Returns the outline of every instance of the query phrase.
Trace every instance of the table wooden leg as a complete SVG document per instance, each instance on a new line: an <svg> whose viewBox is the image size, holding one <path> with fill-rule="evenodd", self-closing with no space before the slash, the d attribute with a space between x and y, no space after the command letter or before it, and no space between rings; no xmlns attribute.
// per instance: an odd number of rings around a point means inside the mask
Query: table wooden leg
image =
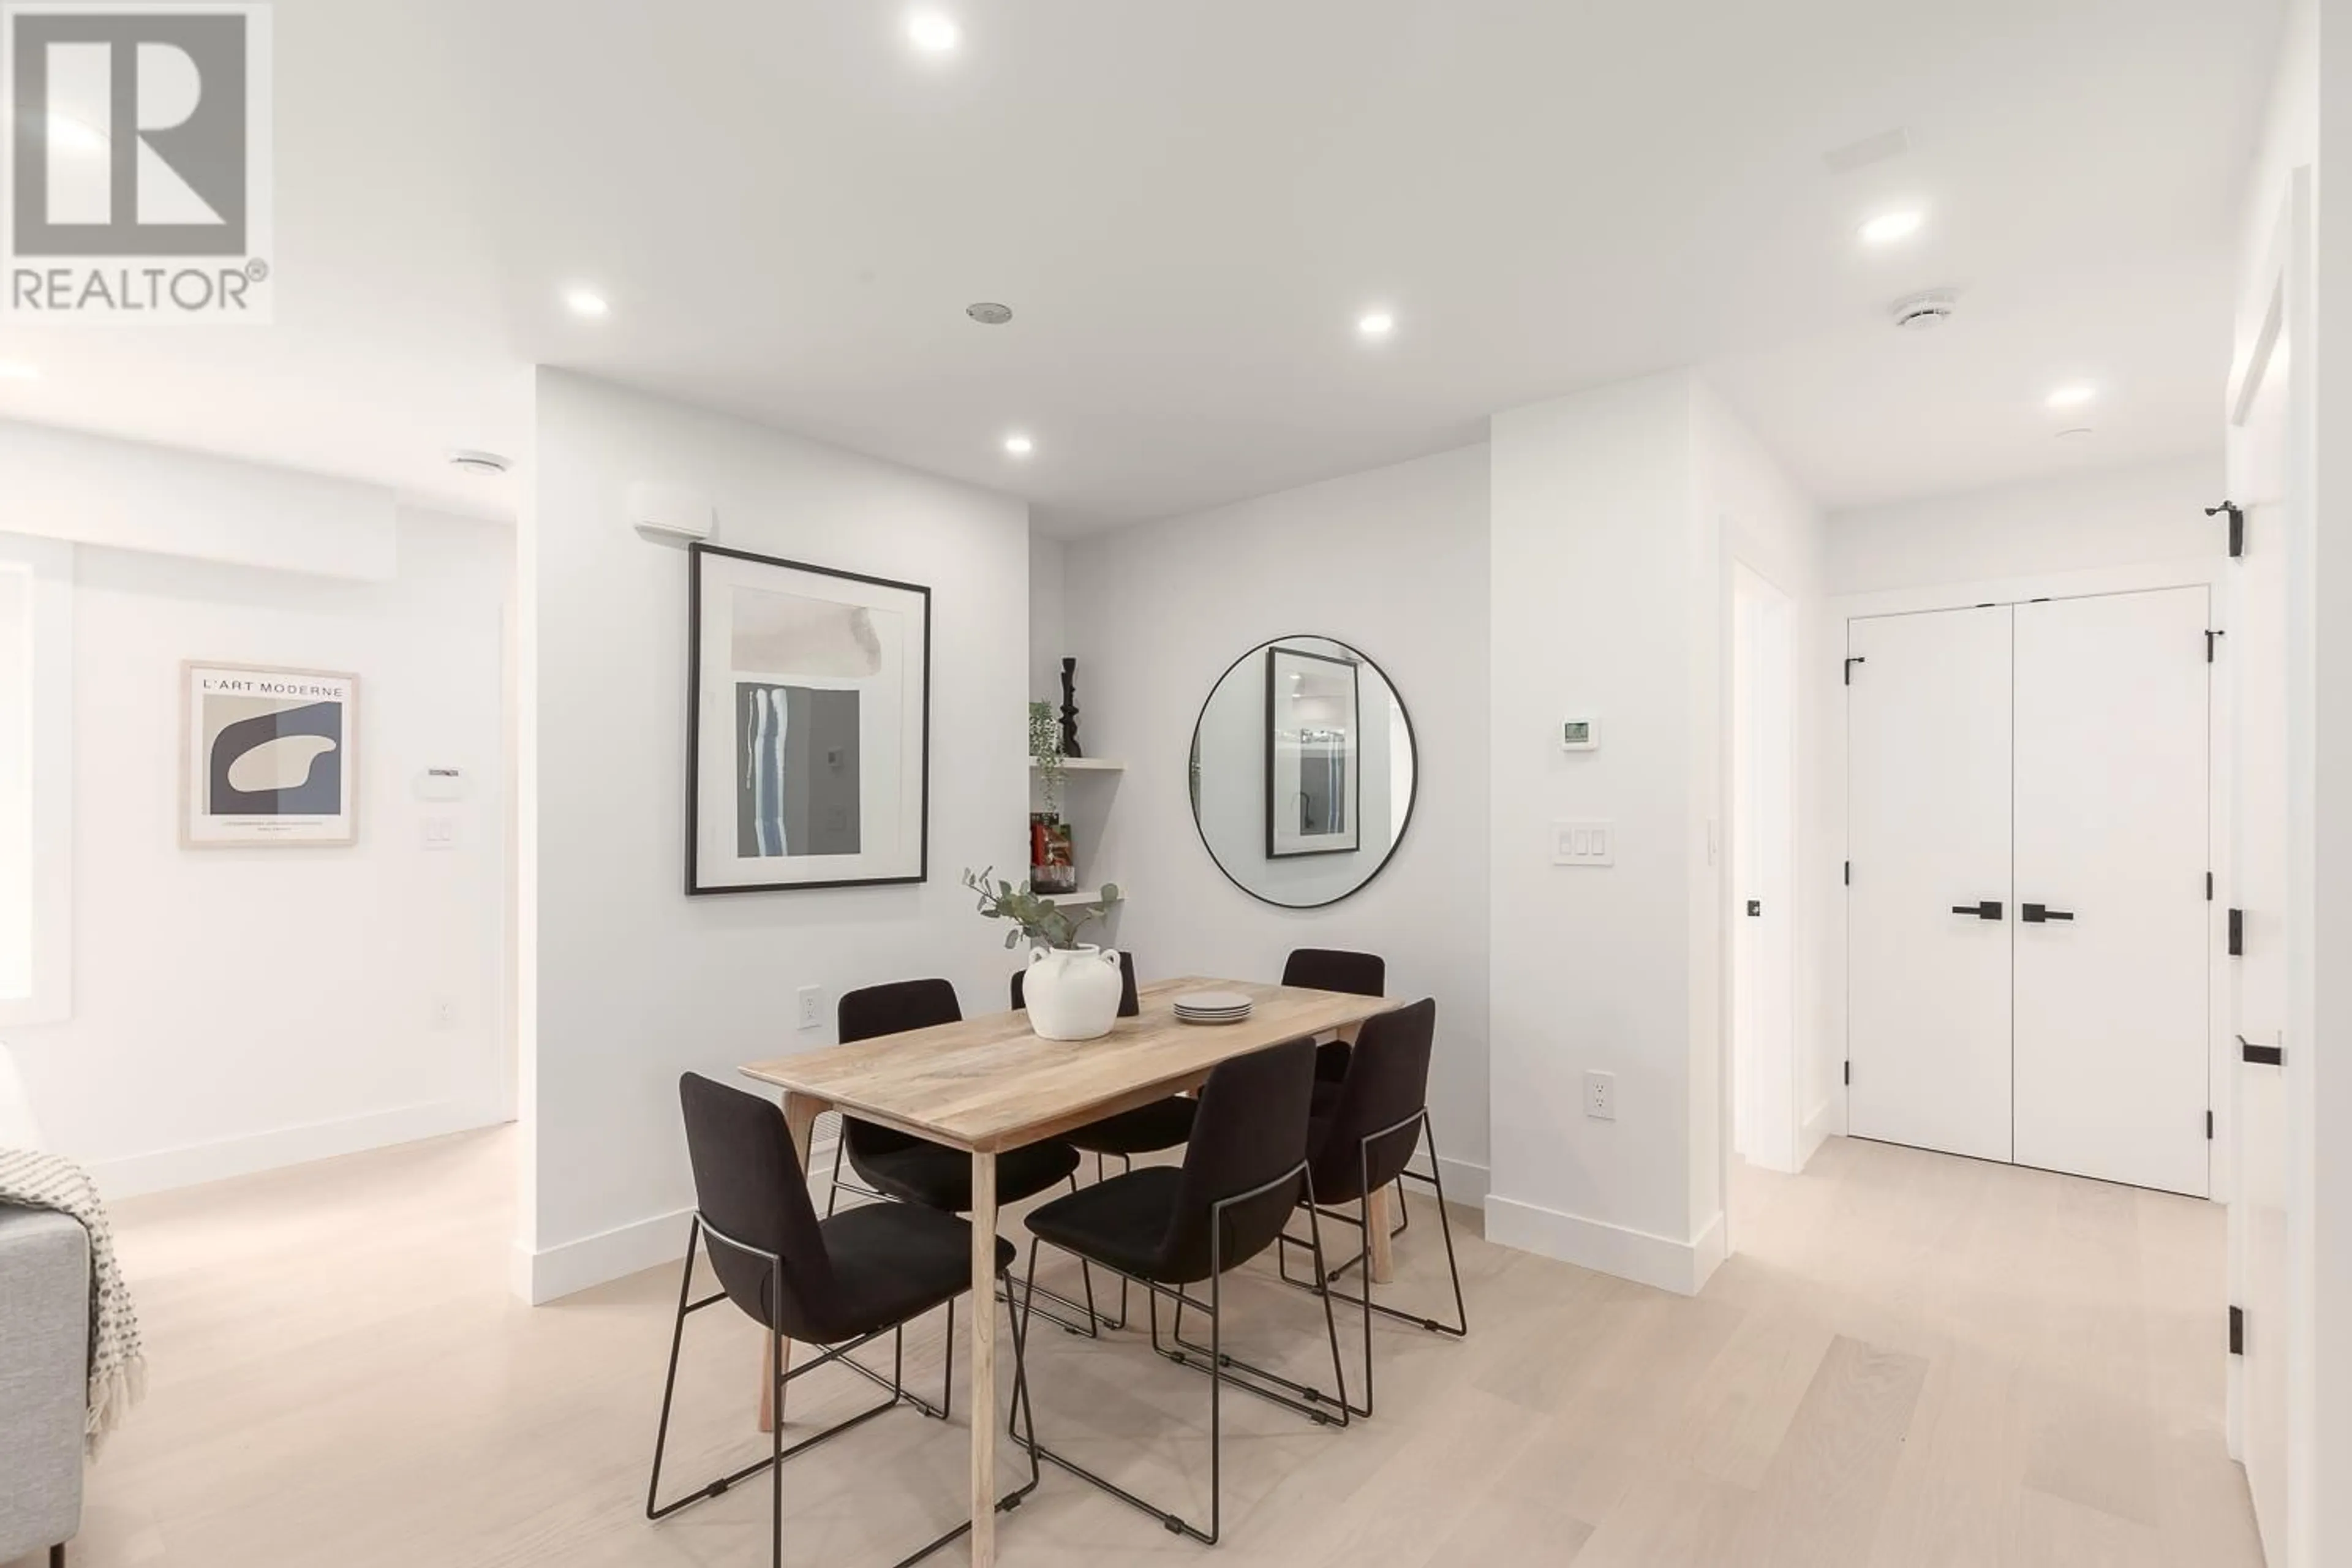
<svg viewBox="0 0 2352 1568"><path fill-rule="evenodd" d="M975 1568L992 1568L995 1559L995 1374L996 1321L994 1318L998 1215L995 1154L975 1151L971 1156L971 1291L967 1316L971 1324L970 1391L971 1449L971 1560Z"/></svg>
<svg viewBox="0 0 2352 1568"><path fill-rule="evenodd" d="M1367 1230L1368 1268L1370 1279L1377 1283L1391 1283L1394 1278L1394 1264L1391 1239L1394 1184L1383 1185L1370 1195L1366 1207L1365 1222Z"/></svg>
<svg viewBox="0 0 2352 1568"><path fill-rule="evenodd" d="M783 1366L777 1365L773 1342L763 1336L757 1421L758 1428L762 1434L772 1432L781 1417L779 1375L791 1365L792 1341L782 1340ZM824 1103L795 1092L786 1093L783 1109L797 1158L805 1180L814 1123L825 1108Z"/></svg>

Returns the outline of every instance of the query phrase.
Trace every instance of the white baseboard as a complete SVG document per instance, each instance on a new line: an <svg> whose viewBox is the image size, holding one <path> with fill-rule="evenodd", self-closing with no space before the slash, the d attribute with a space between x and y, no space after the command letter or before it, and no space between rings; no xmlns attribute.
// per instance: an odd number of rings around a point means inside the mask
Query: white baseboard
<svg viewBox="0 0 2352 1568"><path fill-rule="evenodd" d="M1495 1242L1684 1295L1696 1295L1724 1255L1724 1233L1720 1215L1694 1241L1680 1241L1490 1194L1485 1205L1486 1238Z"/></svg>
<svg viewBox="0 0 2352 1568"><path fill-rule="evenodd" d="M1803 1121L1800 1133L1797 1169L1801 1173L1830 1136L1841 1134L1843 1130L1838 1102L1833 1099L1825 1102Z"/></svg>
<svg viewBox="0 0 2352 1568"><path fill-rule="evenodd" d="M499 1124L504 1119L493 1102L455 1100L422 1104L89 1163L101 1194L110 1200L198 1184Z"/></svg>
<svg viewBox="0 0 2352 1568"><path fill-rule="evenodd" d="M1445 1194L1448 1203L1480 1209L1486 1206L1490 1181L1489 1166L1442 1157L1438 1163L1438 1172L1445 1184Z"/></svg>
<svg viewBox="0 0 2352 1568"><path fill-rule="evenodd" d="M510 1259L509 1284L514 1294L532 1306L541 1305L647 1268L676 1262L684 1256L693 1211L690 1207L651 1215L597 1234L535 1252L517 1242ZM822 1215L833 1161L834 1140L813 1144L807 1163L813 1203Z"/></svg>
<svg viewBox="0 0 2352 1568"><path fill-rule="evenodd" d="M532 1253L517 1244L510 1279L515 1291L531 1305L541 1305L609 1281L682 1258L690 1232L691 1208L680 1208Z"/></svg>

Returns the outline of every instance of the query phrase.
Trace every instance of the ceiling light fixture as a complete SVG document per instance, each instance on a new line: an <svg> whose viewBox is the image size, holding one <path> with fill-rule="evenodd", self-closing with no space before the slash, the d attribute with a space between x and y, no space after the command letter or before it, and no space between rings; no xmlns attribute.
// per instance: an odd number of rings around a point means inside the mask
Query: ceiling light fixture
<svg viewBox="0 0 2352 1568"><path fill-rule="evenodd" d="M446 455L450 464L463 471L478 476L492 477L505 474L512 468L511 459L500 454L481 449L454 449Z"/></svg>
<svg viewBox="0 0 2352 1568"><path fill-rule="evenodd" d="M1034 451L1034 442L1028 435L1016 433L1006 437L1003 442L1004 452L1015 457L1027 457Z"/></svg>
<svg viewBox="0 0 2352 1568"><path fill-rule="evenodd" d="M29 362L13 361L0 361L0 381L30 382L38 380L40 376L38 369Z"/></svg>
<svg viewBox="0 0 2352 1568"><path fill-rule="evenodd" d="M2094 434L2094 428L2086 426L2064 428L2056 432L2056 438L2063 439L2087 437Z"/></svg>
<svg viewBox="0 0 2352 1568"><path fill-rule="evenodd" d="M1360 315L1356 324L1359 334L1366 339L1376 340L1387 338L1392 332L1395 323L1392 313L1385 310L1374 310Z"/></svg>
<svg viewBox="0 0 2352 1568"><path fill-rule="evenodd" d="M1908 237L1916 233L1924 225L1924 214L1916 209L1899 209L1876 216L1862 225L1859 233L1864 242L1874 246L1891 244Z"/></svg>
<svg viewBox="0 0 2352 1568"><path fill-rule="evenodd" d="M575 287L566 290L563 296L564 303L574 314L584 318L602 319L610 313L610 303L603 295L585 288Z"/></svg>
<svg viewBox="0 0 2352 1568"><path fill-rule="evenodd" d="M966 315L978 323L992 326L1006 324L1013 319L1013 312L1009 307L997 302L982 301L966 306Z"/></svg>
<svg viewBox="0 0 2352 1568"><path fill-rule="evenodd" d="M2046 405L2054 410L2082 406L2092 401L2095 395L2095 389L2088 384L2070 384L2054 389L2047 395Z"/></svg>
<svg viewBox="0 0 2352 1568"><path fill-rule="evenodd" d="M940 10L923 9L909 14L906 26L908 37L916 48L931 55L945 55L954 51L961 43L961 29L953 18Z"/></svg>

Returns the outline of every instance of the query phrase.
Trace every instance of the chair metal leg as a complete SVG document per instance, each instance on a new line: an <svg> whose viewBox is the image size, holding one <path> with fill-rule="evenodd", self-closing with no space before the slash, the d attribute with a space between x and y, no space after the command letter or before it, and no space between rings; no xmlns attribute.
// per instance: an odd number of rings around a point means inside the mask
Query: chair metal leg
<svg viewBox="0 0 2352 1568"><path fill-rule="evenodd" d="M1222 1531L1222 1394L1227 1383L1306 1414L1318 1424L1345 1426L1348 1403L1333 1310L1326 1299L1327 1329L1340 1391L1337 1404L1316 1409L1254 1383L1257 1378L1303 1391L1327 1403L1331 1397L1250 1365L1222 1351L1223 1211L1230 1205L1257 1197L1282 1183L1306 1175L1304 1166L1265 1186L1211 1205L1209 1300L1192 1300L1183 1290L1125 1274L1145 1290L1154 1348L1175 1362L1205 1373L1211 1380L1211 1513L1206 1531L1047 1447L1036 1437L1033 1415L1030 1436L1035 1455L1160 1521L1168 1531L1213 1547ZM1205 1358L1197 1362L1181 1350L1171 1352L1159 1344L1157 1301L1163 1295L1208 1313L1212 1325L1207 1347L1192 1347ZM1033 1236L1029 1268L1032 1294L1041 1239ZM1313 1242L1319 1278L1322 1261L1318 1226ZM1034 1303L1024 1300L1024 1319Z"/></svg>
<svg viewBox="0 0 2352 1568"><path fill-rule="evenodd" d="M52 1545L49 1551L49 1561L50 1568L65 1568L67 1558L67 1550L64 1542Z"/></svg>

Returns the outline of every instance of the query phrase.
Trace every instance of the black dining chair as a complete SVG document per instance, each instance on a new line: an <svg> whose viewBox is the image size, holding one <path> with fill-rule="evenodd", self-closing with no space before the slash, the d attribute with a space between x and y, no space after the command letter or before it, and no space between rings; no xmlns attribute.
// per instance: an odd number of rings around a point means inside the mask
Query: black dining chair
<svg viewBox="0 0 2352 1568"><path fill-rule="evenodd" d="M971 1154L916 1136L844 1115L837 1139L826 1214L832 1215L843 1188L874 1197L890 1197L953 1214L968 1213L971 1203ZM843 1044L960 1021L962 1015L951 983L935 978L887 984L846 992L837 1004L838 1037ZM1080 1162L1077 1151L1068 1142L1055 1139L1001 1152L996 1163L999 1204L1016 1203L1070 1178ZM840 1168L845 1158L865 1185L843 1182Z"/></svg>
<svg viewBox="0 0 2352 1568"><path fill-rule="evenodd" d="M1384 995L1386 962L1380 955L1343 950L1304 948L1292 951L1286 960L1281 982L1284 985L1370 996ZM1318 1082L1333 1084L1345 1076L1349 1047L1345 1041L1324 1041L1318 1049Z"/></svg>
<svg viewBox="0 0 2352 1568"><path fill-rule="evenodd" d="M1189 1096L1171 1096L1092 1122L1064 1135L1082 1154L1092 1153L1096 1159L1097 1182L1108 1179L1107 1158L1120 1157L1125 1171L1132 1171L1134 1155L1157 1152L1182 1145L1191 1138L1198 1103ZM1140 1009L1132 952L1120 951L1123 984L1118 1016L1138 1016ZM1090 1319L1100 1326L1122 1331L1128 1324L1129 1286L1121 1280L1119 1315L1115 1321L1094 1313L1090 1273L1083 1265ZM1014 1011L1025 1008L1025 970L1011 975L1011 1002Z"/></svg>
<svg viewBox="0 0 2352 1568"><path fill-rule="evenodd" d="M1310 1246L1286 1234L1277 1245L1285 1280L1362 1308L1364 1338L1364 1404L1349 1414L1369 1417L1373 1411L1372 1316L1375 1312L1453 1338L1467 1337L1466 1313L1426 1098L1436 1011L1434 999L1424 999L1369 1019L1361 1027L1337 1099L1313 1115L1310 1131L1310 1175L1319 1215L1355 1226L1367 1242L1354 1256L1325 1268L1320 1261L1319 1228L1312 1244L1320 1280L1293 1279L1286 1267L1289 1247ZM1453 1325L1374 1303L1369 1262L1370 1194L1394 1182L1402 1200L1403 1177L1428 1184L1434 1189L1456 1309ZM1410 1160L1424 1138L1429 1143L1432 1169L1427 1175L1410 1168ZM1361 1269L1362 1296L1348 1295L1334 1283L1344 1274ZM1356 1203L1353 1215L1330 1205Z"/></svg>
<svg viewBox="0 0 2352 1568"><path fill-rule="evenodd" d="M953 1383L954 1300L969 1289L972 1237L970 1223L926 1206L878 1203L819 1221L783 1115L773 1102L688 1072L680 1079L679 1091L697 1198L681 1284L646 1501L647 1519L660 1521L767 1470L772 1473L772 1560L782 1565L784 1460L904 1403L932 1418L946 1419L948 1399L935 1406L905 1390L904 1325L940 1307L948 1308L946 1382ZM730 1300L768 1332L777 1405L787 1383L827 1364L839 1364L878 1384L888 1393L879 1403L786 1447L782 1418L774 1422L770 1455L664 1505L659 1486L687 1318ZM1009 1288L1002 1295L1012 1322L1014 1416L1027 1428L1030 1479L997 1501L1000 1510L1014 1507L1038 1485L1039 1469L1025 1378L1025 1314L1014 1314ZM887 1334L893 1341L892 1368L887 1378L851 1354ZM720 1289L699 1300L690 1300L698 1247L706 1254ZM785 1340L827 1348L804 1364L783 1371ZM953 1542L970 1530L968 1520L899 1562L900 1568ZM1000 1238L994 1263L1000 1278L1013 1261L1016 1249Z"/></svg>
<svg viewBox="0 0 2352 1568"><path fill-rule="evenodd" d="M1028 1439L1042 1457L1160 1521L1167 1530L1214 1545L1221 1532L1222 1394L1227 1383L1307 1415L1318 1425L1347 1425L1348 1400L1331 1300L1323 1302L1338 1395L1250 1364L1223 1352L1222 1277L1275 1244L1294 1207L1306 1201L1318 1279L1323 1280L1318 1215L1306 1153L1314 1059L1311 1041L1302 1039L1223 1063L1213 1069L1201 1094L1198 1115L1183 1163L1135 1170L1045 1204L1029 1215L1031 1280L1041 1246L1050 1246L1132 1281L1148 1292L1154 1351L1210 1378L1211 1513L1206 1531L1039 1444L1033 1424ZM1181 1313L1186 1307L1206 1313L1212 1328L1205 1347L1182 1340ZM1176 1305L1173 1348L1160 1344L1158 1304L1164 1296ZM1186 1288L1206 1284L1205 1302ZM1024 1295L1024 1331L1034 1300Z"/></svg>

